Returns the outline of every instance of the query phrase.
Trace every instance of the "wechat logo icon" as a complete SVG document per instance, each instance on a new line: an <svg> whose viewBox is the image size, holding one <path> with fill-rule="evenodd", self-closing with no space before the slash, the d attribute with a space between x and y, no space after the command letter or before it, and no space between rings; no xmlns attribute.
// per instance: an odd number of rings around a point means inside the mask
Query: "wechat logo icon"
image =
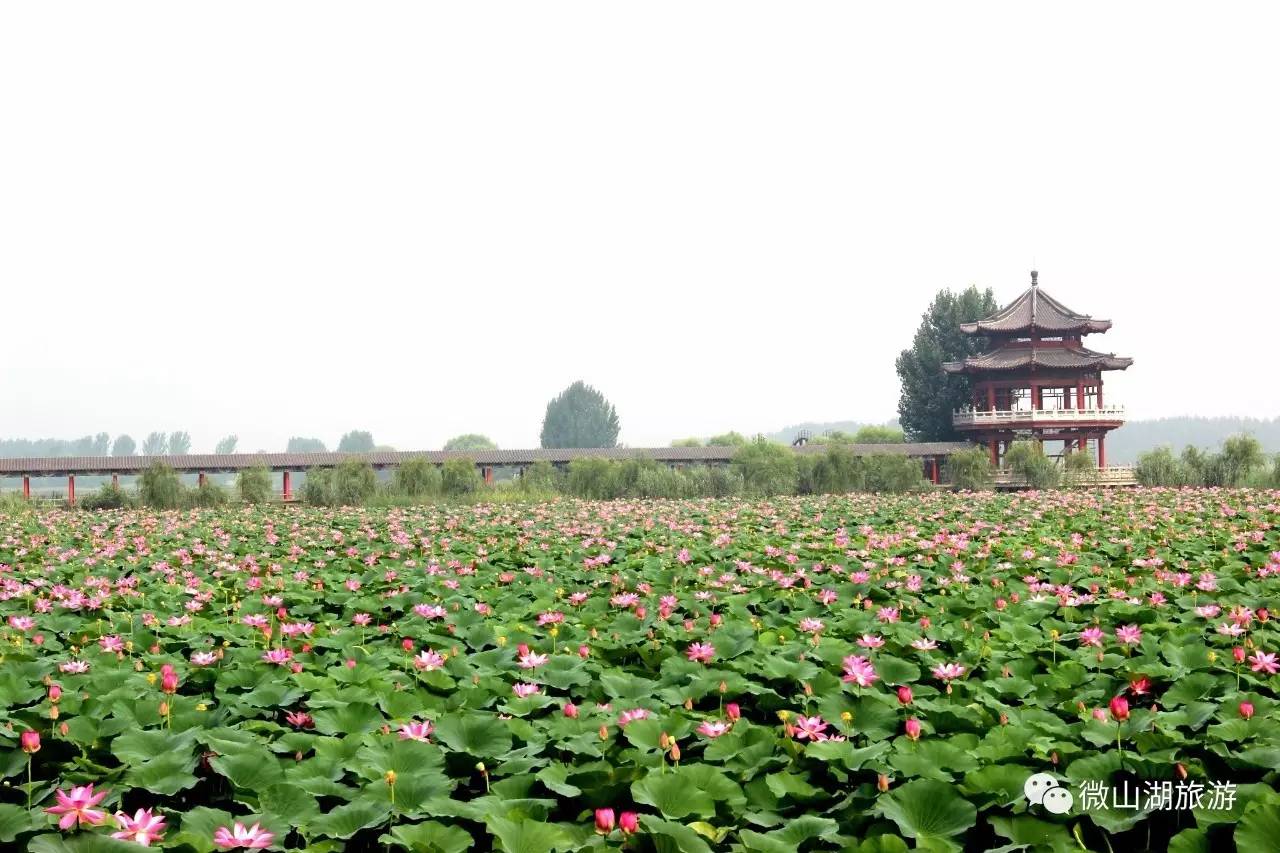
<svg viewBox="0 0 1280 853"><path fill-rule="evenodd" d="M1029 777L1024 784L1024 794L1027 800L1033 804L1041 805L1051 813L1060 815L1069 813L1074 805L1074 798L1072 794L1067 788L1060 786L1058 780L1049 773L1038 773Z"/></svg>

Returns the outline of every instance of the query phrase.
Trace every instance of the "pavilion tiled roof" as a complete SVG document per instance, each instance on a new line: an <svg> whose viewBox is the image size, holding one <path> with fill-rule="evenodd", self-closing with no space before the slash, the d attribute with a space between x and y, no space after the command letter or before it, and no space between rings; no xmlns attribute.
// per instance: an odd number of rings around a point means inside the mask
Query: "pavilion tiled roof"
<svg viewBox="0 0 1280 853"><path fill-rule="evenodd" d="M949 373L1013 370L1026 368L1122 370L1133 364L1133 359L1095 351L1079 346L1034 347L1022 345L1008 345L980 355L968 357L961 361L943 363L943 369Z"/></svg>
<svg viewBox="0 0 1280 853"><path fill-rule="evenodd" d="M960 324L960 330L970 334L1010 334L1039 332L1054 335L1105 332L1111 327L1111 321L1092 318L1071 310L1038 287L1037 273L1032 271L1032 286L1011 303L992 315L975 322Z"/></svg>

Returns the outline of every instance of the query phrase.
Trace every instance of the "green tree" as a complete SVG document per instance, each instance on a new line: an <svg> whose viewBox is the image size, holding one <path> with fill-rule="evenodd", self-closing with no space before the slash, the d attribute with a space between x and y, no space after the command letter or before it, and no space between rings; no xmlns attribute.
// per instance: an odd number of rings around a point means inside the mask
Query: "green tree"
<svg viewBox="0 0 1280 853"><path fill-rule="evenodd" d="M703 443L700 438L691 437L690 438L678 439L672 441L670 446L674 448L681 447L702 447Z"/></svg>
<svg viewBox="0 0 1280 853"><path fill-rule="evenodd" d="M1140 454L1135 467L1135 477L1141 485L1169 487L1186 485L1190 478L1188 470L1179 458L1175 457L1171 449L1165 446Z"/></svg>
<svg viewBox="0 0 1280 853"><path fill-rule="evenodd" d="M539 494L553 493L559 490L561 477L559 473L550 462L542 460L534 463L525 469L519 481L519 488L525 492Z"/></svg>
<svg viewBox="0 0 1280 853"><path fill-rule="evenodd" d="M136 452L136 444L133 438L126 434L117 436L111 447L111 456L118 457L133 456Z"/></svg>
<svg viewBox="0 0 1280 853"><path fill-rule="evenodd" d="M337 504L337 499L334 484L333 469L313 468L307 471L301 492L302 500L309 505L322 506L333 506Z"/></svg>
<svg viewBox="0 0 1280 853"><path fill-rule="evenodd" d="M757 440L738 449L732 460L733 466L742 476L746 493L755 496L769 496L795 493L797 485L798 473L795 452L787 447L758 437Z"/></svg>
<svg viewBox="0 0 1280 853"><path fill-rule="evenodd" d="M999 307L991 290L980 291L973 285L957 294L945 289L939 292L924 315L910 347L897 356L896 367L901 383L901 394L898 409L900 423L907 437L914 441L956 440L958 435L951 422L953 410L971 405L971 383L967 376L946 374L942 368L943 362L959 360L985 351L988 346L987 338L962 334L958 324L978 320L995 312Z"/></svg>
<svg viewBox="0 0 1280 853"><path fill-rule="evenodd" d="M191 443L190 433L183 431L175 431L169 435L168 442L168 452L172 455L184 455L190 453Z"/></svg>
<svg viewBox="0 0 1280 853"><path fill-rule="evenodd" d="M1064 485L1080 485L1097 484L1098 470L1096 462L1092 454L1088 452L1068 452L1063 461L1062 474Z"/></svg>
<svg viewBox="0 0 1280 853"><path fill-rule="evenodd" d="M988 451L974 447L951 454L946 461L946 479L958 489L974 491L989 489L993 481L993 470Z"/></svg>
<svg viewBox="0 0 1280 853"><path fill-rule="evenodd" d="M424 497L439 494L442 488L442 481L439 469L426 458L418 457L404 462L394 470L394 483L396 491L402 495L413 498Z"/></svg>
<svg viewBox="0 0 1280 853"><path fill-rule="evenodd" d="M443 449L447 451L461 452L497 450L498 446L485 435L472 433L455 436L446 442Z"/></svg>
<svg viewBox="0 0 1280 853"><path fill-rule="evenodd" d="M865 467L865 489L874 492L903 493L924 488L924 481L921 463L918 459L898 454L878 454L866 457L862 460Z"/></svg>
<svg viewBox="0 0 1280 853"><path fill-rule="evenodd" d="M1015 476L1034 489L1050 488L1058 484L1060 472L1051 460L1044 455L1042 445L1037 441L1014 441L1005 454L1005 463Z"/></svg>
<svg viewBox="0 0 1280 853"><path fill-rule="evenodd" d="M597 500L618 497L620 493L618 486L619 473L616 465L608 459L583 457L574 459L569 463L566 484L567 492L576 497Z"/></svg>
<svg viewBox="0 0 1280 853"><path fill-rule="evenodd" d="M443 464L441 471L441 485L443 494L450 497L461 497L473 494L483 488L483 481L474 461L464 457L450 459Z"/></svg>
<svg viewBox="0 0 1280 853"><path fill-rule="evenodd" d="M546 448L611 448L616 446L620 427L616 410L601 393L581 381L576 381L548 403L541 431L541 447Z"/></svg>
<svg viewBox="0 0 1280 853"><path fill-rule="evenodd" d="M371 465L365 461L353 458L344 460L334 471L332 478L334 496L338 506L360 506L376 493L377 487L377 476Z"/></svg>
<svg viewBox="0 0 1280 853"><path fill-rule="evenodd" d="M735 431L731 431L726 433L710 437L705 444L710 447L732 447L737 448L746 446L749 440L743 435Z"/></svg>
<svg viewBox="0 0 1280 853"><path fill-rule="evenodd" d="M1236 486L1243 484L1253 471L1267 463L1260 442L1251 435L1242 434L1229 437L1223 443L1220 453L1221 485Z"/></svg>
<svg viewBox="0 0 1280 853"><path fill-rule="evenodd" d="M197 507L210 508L224 506L228 501L228 496L225 490L209 477L192 492L192 501Z"/></svg>
<svg viewBox="0 0 1280 853"><path fill-rule="evenodd" d="M153 431L144 440L142 447L142 455L147 456L162 456L166 454L168 449L168 438L165 432Z"/></svg>
<svg viewBox="0 0 1280 853"><path fill-rule="evenodd" d="M111 439L109 434L105 432L101 432L95 435L92 448L89 455L98 456L106 456L110 453Z"/></svg>
<svg viewBox="0 0 1280 853"><path fill-rule="evenodd" d="M323 441L317 438L295 436L289 438L286 449L287 453L323 453L327 452L327 447Z"/></svg>
<svg viewBox="0 0 1280 853"><path fill-rule="evenodd" d="M864 474L863 467L860 461L844 443L831 443L823 454L814 460L812 476L812 491L821 494L842 494L863 488Z"/></svg>
<svg viewBox="0 0 1280 853"><path fill-rule="evenodd" d="M271 474L265 466L258 466L252 468L242 469L237 476L237 490L242 501L251 504L260 504L268 502L272 495Z"/></svg>
<svg viewBox="0 0 1280 853"><path fill-rule="evenodd" d="M139 479L139 492L141 499L146 505L158 509L175 509L181 506L184 500L184 489L175 470L164 463L155 462L143 471Z"/></svg>
<svg viewBox="0 0 1280 853"><path fill-rule="evenodd" d="M235 453L238 440L238 435L232 434L224 437L218 442L215 448L215 453L221 455L227 455Z"/></svg>
<svg viewBox="0 0 1280 853"><path fill-rule="evenodd" d="M352 430L341 437L337 448L338 452L365 453L373 451L375 444L372 434L368 431L358 430Z"/></svg>
<svg viewBox="0 0 1280 853"><path fill-rule="evenodd" d="M889 444L904 443L906 439L902 429L888 426L869 425L861 428L853 435L853 444Z"/></svg>

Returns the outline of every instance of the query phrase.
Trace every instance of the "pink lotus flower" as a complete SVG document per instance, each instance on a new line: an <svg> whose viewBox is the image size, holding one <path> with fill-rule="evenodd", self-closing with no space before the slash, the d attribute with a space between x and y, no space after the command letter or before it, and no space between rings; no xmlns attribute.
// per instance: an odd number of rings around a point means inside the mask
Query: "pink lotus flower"
<svg viewBox="0 0 1280 853"><path fill-rule="evenodd" d="M286 713L286 721L291 725L298 729L310 728L314 726L314 721L310 714L304 711L291 711Z"/></svg>
<svg viewBox="0 0 1280 853"><path fill-rule="evenodd" d="M59 665L60 671L67 674L80 674L87 673L91 667L87 662L76 660L70 660Z"/></svg>
<svg viewBox="0 0 1280 853"><path fill-rule="evenodd" d="M874 635L864 634L857 642L859 646L868 649L875 649L884 646L885 642L881 637Z"/></svg>
<svg viewBox="0 0 1280 853"><path fill-rule="evenodd" d="M715 654L715 648L711 643L695 642L690 645L686 651L687 658L691 661L705 663L709 663L713 658Z"/></svg>
<svg viewBox="0 0 1280 853"><path fill-rule="evenodd" d="M641 708L637 708L621 712L618 723L620 727L624 727L631 722L635 720L645 719L649 717L650 713L647 709Z"/></svg>
<svg viewBox="0 0 1280 853"><path fill-rule="evenodd" d="M220 827L214 832L213 843L223 850L242 849L264 849L271 846L274 841L274 834L260 827L260 823L256 823L246 829L243 823L235 822L232 828Z"/></svg>
<svg viewBox="0 0 1280 853"><path fill-rule="evenodd" d="M208 666L214 664L217 660L217 654L213 652L196 652L191 655L191 663L196 666Z"/></svg>
<svg viewBox="0 0 1280 853"><path fill-rule="evenodd" d="M1142 631L1135 625L1130 625L1121 627L1116 629L1115 634L1119 643L1126 646L1135 646L1141 643Z"/></svg>
<svg viewBox="0 0 1280 853"><path fill-rule="evenodd" d="M161 815L154 814L151 809L138 809L132 818L123 811L117 811L114 817L120 830L112 834L111 838L127 841L131 841L145 847L149 847L153 841L162 841L166 825L165 818Z"/></svg>
<svg viewBox="0 0 1280 853"><path fill-rule="evenodd" d="M513 693L519 698L526 698L541 692L541 688L536 684L522 682L513 685Z"/></svg>
<svg viewBox="0 0 1280 853"><path fill-rule="evenodd" d="M117 635L102 636L99 640L99 644L104 652L113 653L124 651L125 648L123 639Z"/></svg>
<svg viewBox="0 0 1280 853"><path fill-rule="evenodd" d="M874 683L879 678L873 666L864 656L847 656L843 660L844 675L842 681L849 683L854 683L861 687L867 687Z"/></svg>
<svg viewBox="0 0 1280 853"><path fill-rule="evenodd" d="M946 663L933 668L932 672L934 676L946 682L962 677L967 672L966 667L957 663Z"/></svg>
<svg viewBox="0 0 1280 853"><path fill-rule="evenodd" d="M1122 695L1117 695L1109 702L1109 708L1111 717L1118 722L1128 720L1130 716L1130 710L1128 700Z"/></svg>
<svg viewBox="0 0 1280 853"><path fill-rule="evenodd" d="M518 659L518 666L523 669L534 669L547 663L549 659L549 655L536 653L530 651L520 655Z"/></svg>
<svg viewBox="0 0 1280 853"><path fill-rule="evenodd" d="M292 653L289 649L281 648L269 650L262 655L262 660L277 665L283 665L288 663L292 657Z"/></svg>
<svg viewBox="0 0 1280 853"><path fill-rule="evenodd" d="M433 730L433 724L429 721L422 722L416 721L412 721L400 727L399 734L399 738L403 740L412 740L424 742L429 741L429 737Z"/></svg>
<svg viewBox="0 0 1280 853"><path fill-rule="evenodd" d="M25 631L31 630L35 625L35 618L23 615L11 615L8 620L8 624L16 630Z"/></svg>
<svg viewBox="0 0 1280 853"><path fill-rule="evenodd" d="M1104 633L1100 627L1092 626L1084 629L1080 633L1079 641L1081 646L1089 646L1098 647L1102 646Z"/></svg>
<svg viewBox="0 0 1280 853"><path fill-rule="evenodd" d="M710 738L716 738L726 733L731 729L731 725L722 721L713 721L709 720L701 723L698 728L698 732Z"/></svg>
<svg viewBox="0 0 1280 853"><path fill-rule="evenodd" d="M815 741L827 740L828 736L825 731L828 725L821 717L816 715L811 717L797 716L792 726L794 733L794 737L798 740L809 739Z"/></svg>
<svg viewBox="0 0 1280 853"><path fill-rule="evenodd" d="M430 672L443 667L445 663L444 657L435 651L427 649L422 651L412 659L413 665L417 670Z"/></svg>
<svg viewBox="0 0 1280 853"><path fill-rule="evenodd" d="M1277 660L1277 653L1266 653L1259 651L1249 658L1252 672L1264 672L1272 675L1280 671L1280 664Z"/></svg>
<svg viewBox="0 0 1280 853"><path fill-rule="evenodd" d="M95 808L107 795L107 791L94 792L94 784L73 787L69 792L60 789L55 792L57 805L45 809L46 813L59 817L59 827L63 830L68 830L76 826L98 826L108 817L105 812Z"/></svg>

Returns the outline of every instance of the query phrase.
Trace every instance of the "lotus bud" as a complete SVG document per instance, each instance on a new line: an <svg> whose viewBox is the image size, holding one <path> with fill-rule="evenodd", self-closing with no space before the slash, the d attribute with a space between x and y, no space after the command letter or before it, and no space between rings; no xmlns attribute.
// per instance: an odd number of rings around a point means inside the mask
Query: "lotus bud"
<svg viewBox="0 0 1280 853"><path fill-rule="evenodd" d="M628 811L620 814L618 820L618 825L622 832L629 835L637 832L639 828L639 822L637 813Z"/></svg>
<svg viewBox="0 0 1280 853"><path fill-rule="evenodd" d="M1246 650L1242 647L1237 646L1233 648L1232 652L1234 661L1238 664L1244 663L1246 656Z"/></svg>
<svg viewBox="0 0 1280 853"><path fill-rule="evenodd" d="M1180 762L1175 764L1175 771L1179 778L1183 780L1188 779L1188 772L1185 766Z"/></svg>
<svg viewBox="0 0 1280 853"><path fill-rule="evenodd" d="M49 684L48 693L48 698L50 702L55 704L59 702L62 694L62 689L57 683Z"/></svg>
<svg viewBox="0 0 1280 853"><path fill-rule="evenodd" d="M1246 701L1239 704L1239 714L1243 719L1247 720L1251 719L1255 711L1254 705L1251 703Z"/></svg>
<svg viewBox="0 0 1280 853"><path fill-rule="evenodd" d="M739 704L731 702L726 704L725 709L726 716L732 721L737 721L741 716Z"/></svg>
<svg viewBox="0 0 1280 853"><path fill-rule="evenodd" d="M679 763L681 756L681 751L678 742L673 740L670 747L669 753L672 761Z"/></svg>
<svg viewBox="0 0 1280 853"><path fill-rule="evenodd" d="M1122 695L1117 695L1110 701L1109 708L1110 714L1113 720L1120 722L1130 719L1130 710L1128 700Z"/></svg>
<svg viewBox="0 0 1280 853"><path fill-rule="evenodd" d="M905 733L908 738L913 741L918 741L921 735L922 727L918 719L912 717L905 721L904 726Z"/></svg>
<svg viewBox="0 0 1280 853"><path fill-rule="evenodd" d="M566 702L562 707L564 716L573 719L577 718L579 714L579 709L573 702Z"/></svg>
<svg viewBox="0 0 1280 853"><path fill-rule="evenodd" d="M39 732L34 730L27 730L21 733L20 739L21 747L23 751L30 755L39 751L41 747L41 740Z"/></svg>
<svg viewBox="0 0 1280 853"><path fill-rule="evenodd" d="M902 685L897 688L897 697L900 704L904 706L910 704L913 700L913 693L911 687L907 685Z"/></svg>
<svg viewBox="0 0 1280 853"><path fill-rule="evenodd" d="M609 736L607 726L605 725L601 725L599 731L599 735L601 740L607 740Z"/></svg>
<svg viewBox="0 0 1280 853"><path fill-rule="evenodd" d="M880 792L883 793L888 791L890 786L890 778L884 773L878 775L877 783L877 787Z"/></svg>
<svg viewBox="0 0 1280 853"><path fill-rule="evenodd" d="M594 813L595 829L598 834L607 835L614 829L615 823L615 814L613 808L597 808Z"/></svg>

